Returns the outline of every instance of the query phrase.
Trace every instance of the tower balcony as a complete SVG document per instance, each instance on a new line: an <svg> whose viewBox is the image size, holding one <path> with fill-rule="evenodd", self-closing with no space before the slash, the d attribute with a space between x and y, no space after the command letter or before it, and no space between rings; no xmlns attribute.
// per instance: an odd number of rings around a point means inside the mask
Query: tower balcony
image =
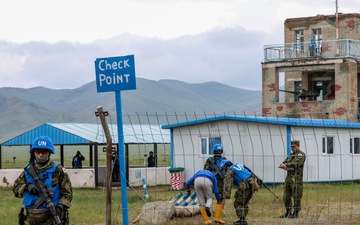
<svg viewBox="0 0 360 225"><path fill-rule="evenodd" d="M301 60L310 60L316 58L338 58L351 57L360 58L360 40L344 39L339 40L331 41L316 41L310 42L292 43L288 43L280 45L264 45L264 62L288 61Z"/></svg>

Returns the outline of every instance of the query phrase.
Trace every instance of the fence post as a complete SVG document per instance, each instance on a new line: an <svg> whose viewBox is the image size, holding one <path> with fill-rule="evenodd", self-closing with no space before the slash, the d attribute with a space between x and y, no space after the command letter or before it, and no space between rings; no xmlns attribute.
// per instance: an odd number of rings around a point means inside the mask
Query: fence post
<svg viewBox="0 0 360 225"><path fill-rule="evenodd" d="M103 127L106 138L107 147L106 148L106 225L111 225L111 200L112 192L111 185L112 155L112 140L105 116L107 116L109 112L104 112L102 107L100 106L97 108L98 112L97 114L96 112L96 116L99 116Z"/></svg>

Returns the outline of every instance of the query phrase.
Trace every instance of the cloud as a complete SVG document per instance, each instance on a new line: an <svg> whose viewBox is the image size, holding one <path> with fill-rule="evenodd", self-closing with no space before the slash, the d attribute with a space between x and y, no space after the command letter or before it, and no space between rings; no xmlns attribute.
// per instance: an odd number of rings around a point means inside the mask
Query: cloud
<svg viewBox="0 0 360 225"><path fill-rule="evenodd" d="M0 76L3 81L0 86L15 87L26 87L43 86L56 89L73 88L81 86L96 79L94 65L96 58L119 56L133 54L135 58L136 72L137 76L154 80L167 79L174 79L192 83L201 83L211 81L216 81L233 86L249 89L261 90L261 61L263 57L263 45L266 40L266 34L260 32L248 31L240 27L221 28L195 35L188 35L168 40L144 37L127 34L120 35L106 40L98 40L87 44L68 42L49 43L45 42L29 42L22 44L4 42L0 43L2 47L0 57L1 65Z"/></svg>
<svg viewBox="0 0 360 225"><path fill-rule="evenodd" d="M99 58L135 54L135 59L137 76L155 80L162 79L175 79L187 82L202 82L215 81L246 89L261 90L261 65L264 45L283 43L283 22L288 18L311 16L319 14L335 14L335 1L323 0L257 0L188 0L178 1L156 0L111 0L97 1L81 0L75 1L67 0L51 2L44 0L32 1L20 0L18 1L8 1L5 7L0 7L0 25L1 29L0 54L0 86L26 87L43 86L51 88L74 88L95 80L94 59ZM360 6L360 1L339 1L339 13L356 13Z"/></svg>
<svg viewBox="0 0 360 225"><path fill-rule="evenodd" d="M12 41L0 41L0 87L21 87L28 88L36 86L43 86L56 89L75 88L95 80L94 61L99 58L128 55L135 55L136 76L154 80L167 79L174 79L192 83L199 83L214 81L245 89L261 90L261 63L264 59L263 52L264 45L283 44L283 22L288 18L301 17L335 13L335 3L327 0L296 0L292 1L276 0L236 0L232 1L218 0L206 0L182 1L174 3L165 0L147 1L143 0L125 1L106 0L101 6L91 1L75 2L65 17L63 13L72 2L68 0L56 4L62 9L58 11L45 0L41 0L49 10L40 14L35 11L20 9L24 16L21 20L9 10L18 8L17 3L9 3L9 9L0 8L0 25L4 28L2 37ZM340 1L339 12L349 13L360 7L360 1ZM79 10L87 3L88 10ZM26 9L34 6L25 2ZM104 8L109 9L103 15ZM27 41L29 40L47 40L45 41ZM74 41L58 41L65 39Z"/></svg>

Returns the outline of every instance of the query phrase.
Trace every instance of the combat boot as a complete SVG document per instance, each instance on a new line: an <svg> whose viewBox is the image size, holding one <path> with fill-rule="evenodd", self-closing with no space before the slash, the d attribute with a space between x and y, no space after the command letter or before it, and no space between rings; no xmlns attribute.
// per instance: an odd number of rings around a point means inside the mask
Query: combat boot
<svg viewBox="0 0 360 225"><path fill-rule="evenodd" d="M286 212L280 216L278 217L281 218L285 218L289 216L291 214L290 209L291 208L286 208Z"/></svg>
<svg viewBox="0 0 360 225"><path fill-rule="evenodd" d="M209 219L207 214L205 208L201 208L200 211L201 214L204 220L204 224L206 224L207 225L212 223Z"/></svg>
<svg viewBox="0 0 360 225"><path fill-rule="evenodd" d="M297 210L295 210L294 213L289 216L289 218L298 218L298 215L299 211Z"/></svg>
<svg viewBox="0 0 360 225"><path fill-rule="evenodd" d="M234 221L234 225L248 225L247 221L246 221L245 217L241 217L240 220L239 220L235 222Z"/></svg>
<svg viewBox="0 0 360 225"><path fill-rule="evenodd" d="M225 224L225 221L221 219L222 213L222 205L223 204L220 203L216 204L215 210L215 214L214 221L218 223Z"/></svg>

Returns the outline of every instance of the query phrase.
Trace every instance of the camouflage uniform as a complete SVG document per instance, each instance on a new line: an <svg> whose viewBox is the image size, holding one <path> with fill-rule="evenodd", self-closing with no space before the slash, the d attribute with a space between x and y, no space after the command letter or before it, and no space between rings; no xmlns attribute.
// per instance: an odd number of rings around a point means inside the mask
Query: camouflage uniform
<svg viewBox="0 0 360 225"><path fill-rule="evenodd" d="M69 208L71 207L72 195L72 187L71 182L65 168L60 165L58 165L53 175L52 183L53 185L60 184L61 196L59 203ZM33 225L37 224L46 225L53 225L53 220L52 216L49 211L50 210L44 209L31 209L27 209L27 218L25 222L26 225ZM18 178L14 181L13 191L14 195L19 198L23 198L27 190L27 183L24 171L23 171ZM54 162L50 161L50 163L44 168L39 169L35 167L35 169L38 174L54 166Z"/></svg>
<svg viewBox="0 0 360 225"><path fill-rule="evenodd" d="M299 149L292 152L282 163L288 168L284 186L284 194L283 199L286 209L290 209L293 207L296 218L298 213L301 209L301 201L303 193L303 175L304 163L306 159L306 154ZM292 147L294 143L299 145L299 141L292 141ZM291 204L293 200L293 205Z"/></svg>
<svg viewBox="0 0 360 225"><path fill-rule="evenodd" d="M230 199L231 195L232 188L233 186L233 182L234 170L232 169L228 169L224 177L223 182L223 198L226 199Z"/></svg>
<svg viewBox="0 0 360 225"><path fill-rule="evenodd" d="M258 187L257 180L248 169L244 168L242 164L238 163L232 164L229 160L226 164L223 169L226 170L226 174L224 178L224 198L230 198L232 186L234 185L238 187L235 193L234 198L234 207L237 215L240 220L235 222L234 224L243 224L241 225L247 224L246 219L247 214L248 216L249 209L248 205L255 192L258 191Z"/></svg>
<svg viewBox="0 0 360 225"><path fill-rule="evenodd" d="M223 194L224 188L224 181L223 181L225 173L219 174L215 167L219 162L219 161L226 160L226 158L225 157L221 157L217 159L216 159L213 157L209 157L206 161L203 168L204 170L208 170L212 172L216 177L218 186L219 194L220 192L221 196L224 196L224 192ZM220 172L220 167L219 170Z"/></svg>
<svg viewBox="0 0 360 225"><path fill-rule="evenodd" d="M234 198L234 207L237 215L239 219L245 220L246 216L247 216L249 211L249 207L248 205L255 191L256 190L252 187L254 186L256 182L256 178L249 178L249 180L241 181L241 182L238 188L235 193Z"/></svg>
<svg viewBox="0 0 360 225"><path fill-rule="evenodd" d="M71 207L71 203L73 195L71 182L65 168L58 164L55 164L50 158L50 153L55 155L55 151L51 139L45 136L36 138L30 152L31 157L30 162L32 166L42 182L53 192L51 199L61 220L66 221L67 213L67 209ZM32 193L30 187L34 185L34 180L25 169L15 181L13 187L13 192L16 198L23 198L23 203L26 209L26 219L24 222L25 225L51 225L56 224L50 212L46 207L46 202L36 201L36 199L40 198L38 193ZM42 162L38 162L34 153L38 149L48 151L49 153L46 161ZM36 208L33 206L38 203L41 203ZM28 166L24 168L30 167Z"/></svg>

